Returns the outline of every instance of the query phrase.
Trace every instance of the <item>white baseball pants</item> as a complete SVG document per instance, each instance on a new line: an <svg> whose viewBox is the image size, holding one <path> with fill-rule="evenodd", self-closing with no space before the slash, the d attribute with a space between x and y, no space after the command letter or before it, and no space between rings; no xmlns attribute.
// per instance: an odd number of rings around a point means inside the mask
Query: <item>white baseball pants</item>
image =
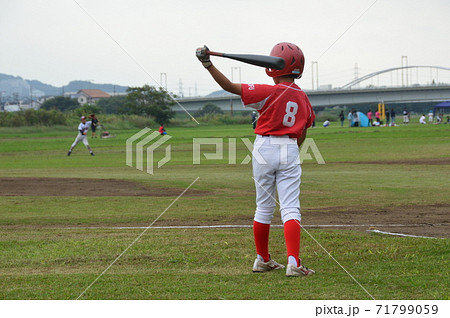
<svg viewBox="0 0 450 318"><path fill-rule="evenodd" d="M283 224L292 219L301 221L299 194L300 196L301 170L297 140L286 136L263 136L257 135L252 153L253 175L255 180L256 194L256 210L254 220L260 223L266 224L270 224L273 217L276 204L276 198L275 189L277 190L280 207L281 217Z"/></svg>
<svg viewBox="0 0 450 318"><path fill-rule="evenodd" d="M72 150L79 142L83 142L84 145L89 148L89 145L87 135L84 135L80 133L79 132L74 142L71 147Z"/></svg>

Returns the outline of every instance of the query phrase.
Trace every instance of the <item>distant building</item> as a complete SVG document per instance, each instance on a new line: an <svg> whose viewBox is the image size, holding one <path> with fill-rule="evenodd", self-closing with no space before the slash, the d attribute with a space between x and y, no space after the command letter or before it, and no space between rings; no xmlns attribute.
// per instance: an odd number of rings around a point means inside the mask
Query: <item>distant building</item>
<svg viewBox="0 0 450 318"><path fill-rule="evenodd" d="M20 111L20 105L18 104L14 104L6 103L3 108L4 108L5 113L6 112L15 112Z"/></svg>
<svg viewBox="0 0 450 318"><path fill-rule="evenodd" d="M44 97L45 95L45 93L41 90L36 89L32 89L31 94L33 98L37 98Z"/></svg>
<svg viewBox="0 0 450 318"><path fill-rule="evenodd" d="M77 99L80 104L92 104L96 102L102 98L107 98L111 97L111 95L101 90L97 89L82 89L77 92L78 97Z"/></svg>
<svg viewBox="0 0 450 318"><path fill-rule="evenodd" d="M39 104L43 104L45 101L55 98L55 96L44 96L37 98L37 103Z"/></svg>
<svg viewBox="0 0 450 318"><path fill-rule="evenodd" d="M18 102L6 102L4 106L2 107L2 111L9 112L15 112L23 110L32 109L36 110L39 109L40 105L35 101L27 100L22 100Z"/></svg>
<svg viewBox="0 0 450 318"><path fill-rule="evenodd" d="M79 96L77 92L76 91L74 92L65 92L63 93L63 97L67 98L78 99Z"/></svg>

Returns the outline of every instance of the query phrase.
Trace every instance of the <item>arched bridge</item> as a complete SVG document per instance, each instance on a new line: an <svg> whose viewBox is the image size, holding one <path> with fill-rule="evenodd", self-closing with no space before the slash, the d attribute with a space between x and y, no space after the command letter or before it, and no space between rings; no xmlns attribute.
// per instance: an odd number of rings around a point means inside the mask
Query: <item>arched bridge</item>
<svg viewBox="0 0 450 318"><path fill-rule="evenodd" d="M343 89L347 89L352 87L364 81L382 74L396 71L401 70L416 69L420 69L441 70L450 71L450 68L438 66L402 66L404 67L399 67L391 68L371 73L356 79L346 84L341 87Z"/></svg>

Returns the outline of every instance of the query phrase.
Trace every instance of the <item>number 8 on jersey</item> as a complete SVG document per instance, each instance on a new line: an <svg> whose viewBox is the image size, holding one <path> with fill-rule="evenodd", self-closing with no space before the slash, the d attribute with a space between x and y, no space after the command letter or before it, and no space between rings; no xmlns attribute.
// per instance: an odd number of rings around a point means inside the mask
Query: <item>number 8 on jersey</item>
<svg viewBox="0 0 450 318"><path fill-rule="evenodd" d="M286 103L286 113L283 119L283 125L287 127L292 127L295 123L295 115L297 114L298 110L298 104L294 102L290 101Z"/></svg>

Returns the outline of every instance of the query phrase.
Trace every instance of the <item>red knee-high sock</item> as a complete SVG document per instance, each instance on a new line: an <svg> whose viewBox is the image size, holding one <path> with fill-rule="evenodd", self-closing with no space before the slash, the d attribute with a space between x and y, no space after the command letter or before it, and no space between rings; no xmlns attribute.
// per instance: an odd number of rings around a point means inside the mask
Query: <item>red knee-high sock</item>
<svg viewBox="0 0 450 318"><path fill-rule="evenodd" d="M253 223L253 227L254 237L257 254L264 258L264 262L270 261L270 257L268 249L269 237L270 228L270 224L265 224L254 221Z"/></svg>
<svg viewBox="0 0 450 318"><path fill-rule="evenodd" d="M289 256L293 256L295 258L297 262L297 266L301 265L298 262L299 258L300 242L301 229L299 220L288 220L284 225L284 234L286 243L288 260Z"/></svg>

